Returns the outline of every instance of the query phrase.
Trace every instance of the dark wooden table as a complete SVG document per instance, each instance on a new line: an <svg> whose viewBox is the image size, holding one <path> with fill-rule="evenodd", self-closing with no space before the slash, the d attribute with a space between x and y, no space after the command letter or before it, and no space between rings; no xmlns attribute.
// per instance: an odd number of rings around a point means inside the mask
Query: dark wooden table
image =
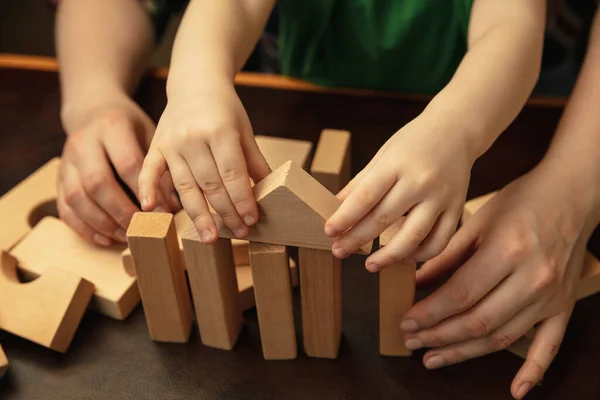
<svg viewBox="0 0 600 400"><path fill-rule="evenodd" d="M141 306L126 321L118 322L92 312L87 313L68 353L61 355L1 331L0 341L11 363L9 373L0 382L0 399L174 399L191 398L216 399L510 399L509 386L522 361L506 351L435 371L427 371L421 364L422 351L408 358L388 358L378 355L378 308L377 277L366 272L362 266L363 258L356 256L344 262L343 283L343 337L338 360L308 359L300 350L298 360L282 362L263 361L256 312L245 313L246 324L234 352L224 352L202 346L196 330L186 345L161 344L150 342ZM246 76L239 79L238 91L257 133L315 140L323 128L349 129L353 134L353 170L357 173L389 135L423 110L426 98L344 91L328 92L280 79ZM57 75L52 63L3 62L0 56L0 194L6 191L50 158L60 154L63 138L59 117L59 91ZM531 103L495 145L474 167L469 197L473 197L499 188L530 169L542 156L562 111L563 101L536 100ZM594 296L577 304L563 345L542 386L534 389L528 399L600 399L600 377L597 369L600 350L600 296ZM139 101L155 120L159 117L165 103L164 70L145 80L138 94ZM301 346L299 293L294 293L296 324ZM600 246L596 236L589 246L597 256Z"/></svg>

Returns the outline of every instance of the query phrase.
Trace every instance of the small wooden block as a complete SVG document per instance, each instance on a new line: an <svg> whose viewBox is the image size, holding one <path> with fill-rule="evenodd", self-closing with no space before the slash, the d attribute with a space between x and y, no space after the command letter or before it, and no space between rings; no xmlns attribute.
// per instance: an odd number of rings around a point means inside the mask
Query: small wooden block
<svg viewBox="0 0 600 400"><path fill-rule="evenodd" d="M341 261L333 256L330 251L303 248L299 248L300 274L300 281L304 347L306 354L311 357L326 358L337 358L341 336L341 319L342 315L341 302Z"/></svg>
<svg viewBox="0 0 600 400"><path fill-rule="evenodd" d="M292 293L289 260L285 246L264 244L251 242L249 248L260 333L264 358L268 360L276 360L295 359L297 355L297 348L292 300Z"/></svg>
<svg viewBox="0 0 600 400"><path fill-rule="evenodd" d="M3 351L1 344L0 347L0 378L2 378L5 374L8 368L9 362L8 364L8 360L4 352Z"/></svg>
<svg viewBox="0 0 600 400"><path fill-rule="evenodd" d="M25 283L20 282L17 275L17 259L2 250L0 256L0 321L0 328L13 334L60 352L65 352L68 348L94 292L94 285L78 276L65 270L54 268L48 268L43 275L33 282Z"/></svg>
<svg viewBox="0 0 600 400"><path fill-rule="evenodd" d="M53 158L35 172L12 189L0 198L0 219L4 228L0 230L0 249L9 251L31 230L33 213L38 209L45 205L54 204L56 197L56 183L58 179L58 175L60 160L59 158Z"/></svg>
<svg viewBox="0 0 600 400"><path fill-rule="evenodd" d="M172 214L162 213L147 213L139 212L134 215L127 232L128 241L131 251L147 323L152 340L164 342L187 342L190 334L193 316L190 298Z"/></svg>
<svg viewBox="0 0 600 400"><path fill-rule="evenodd" d="M253 193L259 208L259 221L250 228L247 240L257 242L318 249L330 251L333 239L324 234L324 225L327 219L337 210L341 203L335 196L324 187L313 177L297 165L291 162L287 162L253 187ZM218 227L220 237L235 238L233 234L224 224L222 220L217 214L213 214ZM359 252L366 255L371 251L372 242L361 248Z"/></svg>
<svg viewBox="0 0 600 400"><path fill-rule="evenodd" d="M416 262L399 261L379 272L379 302L380 324L380 354L387 356L409 356L413 353L404 346L404 334L400 327L404 316L414 303L416 271ZM379 243L382 247L388 244L392 238L402 225L402 219L381 234Z"/></svg>
<svg viewBox="0 0 600 400"><path fill-rule="evenodd" d="M312 143L308 141L299 140L266 136L256 135L255 139L259 149L272 170L275 170L289 160L306 169L312 148Z"/></svg>
<svg viewBox="0 0 600 400"><path fill-rule="evenodd" d="M243 325L243 319L242 312L238 303L238 288L231 241L227 239L220 238L212 245L202 244L195 227L191 226L184 234L182 238L186 263L188 268L188 275L196 312L196 317L200 332L202 343L207 346L228 350L233 348Z"/></svg>
<svg viewBox="0 0 600 400"><path fill-rule="evenodd" d="M351 169L351 143L350 132L341 130L336 130L328 129L322 131L315 153L310 170L311 174L332 193L337 193L343 189L350 179Z"/></svg>
<svg viewBox="0 0 600 400"><path fill-rule="evenodd" d="M83 278L92 283L95 287L94 298L90 304L93 308L110 317L121 320L127 317L130 313L139 303L140 298L135 278L130 277L123 268L120 256L126 245L113 245L107 248L92 245L81 238L69 227L59 219L52 217L44 217L32 230L10 253L20 260L19 267L29 277L37 277L44 274L48 268L56 266Z"/></svg>

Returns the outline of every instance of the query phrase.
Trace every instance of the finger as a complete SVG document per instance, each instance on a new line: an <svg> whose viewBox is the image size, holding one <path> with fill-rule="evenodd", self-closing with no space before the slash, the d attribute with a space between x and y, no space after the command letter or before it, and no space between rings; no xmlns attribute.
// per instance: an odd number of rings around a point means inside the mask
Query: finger
<svg viewBox="0 0 600 400"><path fill-rule="evenodd" d="M96 232L83 221L79 218L66 202L60 188L58 189L57 196L57 208L59 216L63 221L81 237L91 243L106 247L111 245L111 241L108 237Z"/></svg>
<svg viewBox="0 0 600 400"><path fill-rule="evenodd" d="M173 181L170 172L167 170L163 175L160 180L160 189L162 196L165 200L169 210L172 212L177 212L182 208L179 198L173 184Z"/></svg>
<svg viewBox="0 0 600 400"><path fill-rule="evenodd" d="M421 266L416 275L416 282L417 286L428 285L435 281L441 276L455 270L465 263L474 253L476 245L476 241L479 231L479 225L472 220L462 226L451 239L448 245L441 254L431 259Z"/></svg>
<svg viewBox="0 0 600 400"><path fill-rule="evenodd" d="M239 215L232 202L227 192L212 154L210 150L207 146L203 145L199 148L195 148L194 153L184 157L189 166L195 180L197 184L218 215L222 218L224 223L233 233L238 239L247 236L248 228ZM172 172L174 178L175 178L173 170ZM184 209L187 204L184 203Z"/></svg>
<svg viewBox="0 0 600 400"><path fill-rule="evenodd" d="M432 202L417 204L410 212L399 232L392 238L388 245L382 248L367 258L366 263L366 268L371 272L376 272L390 265L399 260L405 259L408 255L412 254L419 245L427 236L434 224L440 214L439 208Z"/></svg>
<svg viewBox="0 0 600 400"><path fill-rule="evenodd" d="M452 210L447 210L440 215L433 228L429 236L421 246L416 251L412 256L416 261L423 262L428 260L442 253L448 244L456 230L460 216L460 209L456 209Z"/></svg>
<svg viewBox="0 0 600 400"><path fill-rule="evenodd" d="M262 153L261 153L256 141L252 135L243 135L241 142L243 154L246 161L247 169L249 175L255 183L259 182L271 173L271 169L268 164Z"/></svg>
<svg viewBox="0 0 600 400"><path fill-rule="evenodd" d="M74 163L79 172L81 182L84 189L88 196L115 221L116 221L123 230L126 230L133 215L138 209L123 190L116 180L102 146L99 142L93 142L89 141L81 145L77 154L77 158Z"/></svg>
<svg viewBox="0 0 600 400"><path fill-rule="evenodd" d="M81 184L79 175L77 170L71 163L66 163L61 166L60 175L60 185L61 199L68 208L68 212L73 213L75 217L83 222L94 231L108 238L113 238L122 243L126 243L126 233L120 226L91 199L89 198ZM101 244L107 243L105 240L100 240ZM71 216L70 220L74 220Z"/></svg>
<svg viewBox="0 0 600 400"><path fill-rule="evenodd" d="M376 206L397 181L396 175L388 169L382 170L381 168L373 167L368 175L364 176L349 196L344 200L339 208L327 221L325 227L325 234L331 237L336 237L343 233L361 219Z"/></svg>
<svg viewBox="0 0 600 400"><path fill-rule="evenodd" d="M450 279L435 292L413 306L405 315L402 325L403 330L410 332L428 328L453 315L459 314L468 309L478 302L511 272L509 268L488 268L500 259L491 249L480 248L462 267L458 269Z"/></svg>
<svg viewBox="0 0 600 400"><path fill-rule="evenodd" d="M211 151L226 192L237 213L248 227L252 225L258 220L258 211L255 199L254 199L244 156L237 134L221 134L211 142Z"/></svg>
<svg viewBox="0 0 600 400"><path fill-rule="evenodd" d="M414 204L413 199L407 196L409 192L402 179L394 185L385 196L366 216L335 240L332 246L333 254L338 258L344 258L353 253L365 244L368 243L378 236L392 224L404 215L406 211Z"/></svg>
<svg viewBox="0 0 600 400"><path fill-rule="evenodd" d="M153 146L149 150L144 160L142 168L139 175L138 186L141 205L144 211L151 211L158 206L158 193L157 189L160 183L161 178L167 170L167 163L162 153Z"/></svg>
<svg viewBox="0 0 600 400"><path fill-rule="evenodd" d="M539 308L530 306L519 313L506 324L489 335L485 337L428 351L423 357L425 368L433 369L458 363L494 352L504 350L525 334L535 323L539 321Z"/></svg>
<svg viewBox="0 0 600 400"><path fill-rule="evenodd" d="M551 317L543 321L537 326L536 333L528 352L526 361L517 374L511 385L511 392L516 399L522 399L529 391L534 386L541 380L554 359L561 345L573 308L571 306L569 310Z"/></svg>
<svg viewBox="0 0 600 400"><path fill-rule="evenodd" d="M188 165L182 157L176 155L172 157L169 157L168 164L173 180L174 185L179 194L181 202L186 212L194 224L200 236L202 242L210 244L215 242L218 237L217 229L205 198L200 189Z"/></svg>
<svg viewBox="0 0 600 400"><path fill-rule="evenodd" d="M372 168L380 157L383 152L385 144L376 154L367 165L363 170L362 170L352 179L350 181L336 196L339 200L344 201L347 197L354 189L361 180Z"/></svg>
<svg viewBox="0 0 600 400"><path fill-rule="evenodd" d="M445 320L427 329L405 336L407 348L414 350L424 347L440 347L488 336L523 309L527 308L533 301L530 286L530 282L517 274L513 274L503 281L478 303L472 308L465 312Z"/></svg>

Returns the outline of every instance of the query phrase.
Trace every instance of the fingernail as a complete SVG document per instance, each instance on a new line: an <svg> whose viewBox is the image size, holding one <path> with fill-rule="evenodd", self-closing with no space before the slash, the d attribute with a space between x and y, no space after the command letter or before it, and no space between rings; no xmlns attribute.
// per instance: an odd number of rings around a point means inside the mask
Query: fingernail
<svg viewBox="0 0 600 400"><path fill-rule="evenodd" d="M380 269L379 265L375 263L371 262L366 265L367 270L373 273L378 272Z"/></svg>
<svg viewBox="0 0 600 400"><path fill-rule="evenodd" d="M111 240L105 236L98 233L94 233L92 238L94 242L102 246L110 246L111 244Z"/></svg>
<svg viewBox="0 0 600 400"><path fill-rule="evenodd" d="M445 365L445 361L442 357L438 355L434 355L426 360L425 363L425 367L429 369L434 369L442 367Z"/></svg>
<svg viewBox="0 0 600 400"><path fill-rule="evenodd" d="M403 321L402 322L400 327L402 331L409 332L413 332L418 331L419 327L416 321L408 319Z"/></svg>
<svg viewBox="0 0 600 400"><path fill-rule="evenodd" d="M158 206L154 208L153 212L161 213L165 213L166 211L163 207L159 206Z"/></svg>
<svg viewBox="0 0 600 400"><path fill-rule="evenodd" d="M250 226L254 224L255 224L256 220L252 215L247 215L243 217L243 219L246 224L246 225Z"/></svg>
<svg viewBox="0 0 600 400"><path fill-rule="evenodd" d="M332 225L326 224L324 230L326 235L331 237L336 236L336 230Z"/></svg>
<svg viewBox="0 0 600 400"><path fill-rule="evenodd" d="M246 236L246 229L242 228L237 228L239 229L234 229L233 234L238 238L242 238Z"/></svg>
<svg viewBox="0 0 600 400"><path fill-rule="evenodd" d="M201 229L201 241L204 242L208 242L213 239L213 234L211 230L207 229L203 229L202 231Z"/></svg>
<svg viewBox="0 0 600 400"><path fill-rule="evenodd" d="M140 202L141 207L143 211L146 211L146 209L149 203L149 201L147 197L143 197Z"/></svg>
<svg viewBox="0 0 600 400"><path fill-rule="evenodd" d="M125 243L127 240L126 233L122 228L118 228L114 233L115 237L120 241Z"/></svg>
<svg viewBox="0 0 600 400"><path fill-rule="evenodd" d="M334 255L336 258L341 259L345 258L349 255L348 254L344 248L337 246L339 247L334 247L332 251Z"/></svg>
<svg viewBox="0 0 600 400"><path fill-rule="evenodd" d="M520 400L521 399L528 393L531 388L531 384L528 382L524 382L519 388L517 392L517 396Z"/></svg>
<svg viewBox="0 0 600 400"><path fill-rule="evenodd" d="M408 349L413 350L417 350L423 347L422 341L420 339L416 338L409 338L405 343L405 345Z"/></svg>

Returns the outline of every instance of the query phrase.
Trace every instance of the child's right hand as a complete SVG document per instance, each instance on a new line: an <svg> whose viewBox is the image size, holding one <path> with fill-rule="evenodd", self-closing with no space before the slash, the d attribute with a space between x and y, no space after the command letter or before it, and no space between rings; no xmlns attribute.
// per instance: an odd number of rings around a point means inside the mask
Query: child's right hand
<svg viewBox="0 0 600 400"><path fill-rule="evenodd" d="M270 170L255 141L249 119L232 85L213 85L209 83L200 91L183 96L171 96L159 123L140 175L139 184L142 210L152 210L157 204L159 179L169 170L183 207L192 220L203 242L212 244L219 236L207 202L222 217L227 227L239 238L247 235L249 227L258 220L258 209L251 190L250 177L256 182L268 175Z"/></svg>

